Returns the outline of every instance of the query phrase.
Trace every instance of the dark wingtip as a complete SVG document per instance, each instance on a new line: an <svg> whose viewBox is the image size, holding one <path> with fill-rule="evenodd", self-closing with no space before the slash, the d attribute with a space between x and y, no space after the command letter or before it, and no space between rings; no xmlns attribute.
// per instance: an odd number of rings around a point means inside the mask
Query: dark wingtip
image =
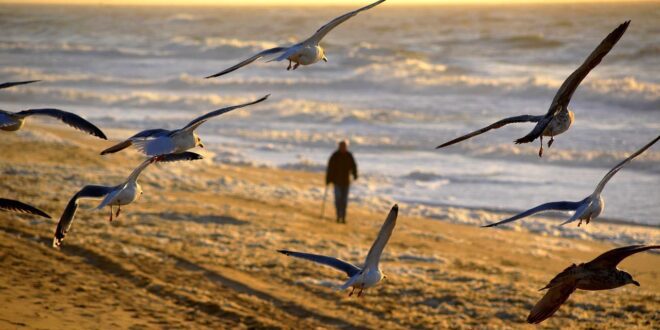
<svg viewBox="0 0 660 330"><path fill-rule="evenodd" d="M278 250L276 251L280 253L288 256L290 253L290 251L286 250Z"/></svg>
<svg viewBox="0 0 660 330"><path fill-rule="evenodd" d="M482 225L481 228L486 228L498 226L496 225L498 224L494 223L492 224Z"/></svg>
<svg viewBox="0 0 660 330"><path fill-rule="evenodd" d="M393 204L395 205L391 208L391 212L399 213L398 212L399 208L398 204Z"/></svg>

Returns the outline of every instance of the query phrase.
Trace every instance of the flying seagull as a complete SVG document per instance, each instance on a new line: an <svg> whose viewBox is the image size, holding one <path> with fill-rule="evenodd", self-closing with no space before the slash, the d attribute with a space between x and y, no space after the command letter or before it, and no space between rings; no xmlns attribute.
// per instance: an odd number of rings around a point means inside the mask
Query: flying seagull
<svg viewBox="0 0 660 330"><path fill-rule="evenodd" d="M527 319L527 323L537 324L552 316L576 289L587 290L607 290L617 288L629 284L640 286L640 283L634 280L630 274L624 271L617 269L617 265L624 259L634 254L651 249L659 249L660 245L647 246L641 245L632 245L611 250L602 254L590 262L577 265L573 264L557 275L542 290L549 289L543 297L532 309Z"/></svg>
<svg viewBox="0 0 660 330"><path fill-rule="evenodd" d="M0 89L10 88L10 87L27 84L28 84L41 81L39 80L31 80L29 81L10 82L0 83Z"/></svg>
<svg viewBox="0 0 660 330"><path fill-rule="evenodd" d="M140 132L132 136L126 140L102 151L101 155L118 152L133 145L140 151L149 156L154 156L175 153L179 153L188 150L197 146L204 147L201 140L195 132L197 128L211 118L218 116L236 109L259 103L267 99L271 95L269 94L255 101L239 105L227 107L210 112L195 119L182 128L174 130L158 129L151 129Z"/></svg>
<svg viewBox="0 0 660 330"><path fill-rule="evenodd" d="M9 131L16 131L22 128L25 123L27 117L32 116L46 116L55 118L60 120L66 124L72 127L94 136L107 140L106 135L101 130L91 123L76 114L56 109L46 108L44 109L32 109L15 112L0 110L0 130Z"/></svg>
<svg viewBox="0 0 660 330"><path fill-rule="evenodd" d="M492 227L507 223L541 212L550 210L563 211L575 211L572 217L560 225L564 225L574 221L579 220L579 227L584 219L588 225L591 220L596 218L600 215L604 208L605 203L600 195L608 181L620 170L633 159L645 151L659 140L660 135L646 145L612 168L601 180L598 184L595 190L591 195L580 201L576 202L567 201L551 202L540 205L502 221L484 226L485 227Z"/></svg>
<svg viewBox="0 0 660 330"><path fill-rule="evenodd" d="M289 64L287 70L295 70L301 65L310 65L322 61L327 62L328 60L323 49L320 45L321 40L333 29L342 23L357 15L358 13L372 8L384 2L386 0L380 0L371 4L351 12L345 14L334 19L317 30L316 33L306 40L292 46L284 47L277 47L265 50L231 67L213 75L205 78L214 78L232 72L257 60L265 56L280 54L278 57L269 61L277 61L288 60ZM292 62L296 63L292 68Z"/></svg>
<svg viewBox="0 0 660 330"><path fill-rule="evenodd" d="M532 131L525 136L516 140L516 144L528 143L533 142L536 138L540 138L541 146L539 150L539 156L541 157L543 153L543 136L549 136L548 148L552 145L555 136L563 133L569 129L574 120L574 112L569 110L568 105L575 91L583 80L593 68L594 69L609 52L623 35L628 27L630 21L626 21L610 33L587 58L583 64L566 79L559 89L552 102L548 111L545 115L523 115L506 118L496 122L490 125L440 145L435 149L446 147L508 124L527 122L532 122L536 124Z"/></svg>
<svg viewBox="0 0 660 330"><path fill-rule="evenodd" d="M12 212L36 215L50 219L52 217L45 212L41 210L27 204L23 203L19 201L1 198L0 199L0 210L4 211L8 211Z"/></svg>
<svg viewBox="0 0 660 330"><path fill-rule="evenodd" d="M137 200L142 195L142 189L140 185L137 181L143 170L153 163L160 162L188 161L202 159L201 155L190 152L172 154L152 157L146 160L137 167L130 175L126 181L116 186L111 186L89 185L84 187L71 198L66 207L58 223L54 236L53 247L60 247L66 234L70 229L73 220L79 205L79 199L103 199L96 209L102 209L103 207L110 206L110 216L109 221L113 221L113 206L118 206L115 218L119 217L122 205L127 205Z"/></svg>
<svg viewBox="0 0 660 330"><path fill-rule="evenodd" d="M362 268L336 258L320 255L282 250L277 251L288 256L309 260L318 263L335 268L346 273L349 278L339 289L342 290L353 287L348 296L352 296L356 288L359 288L358 297L360 297L365 289L372 287L385 277L379 267L379 261L383 251L395 227L398 213L398 205L395 204L390 211L382 227L367 256Z"/></svg>

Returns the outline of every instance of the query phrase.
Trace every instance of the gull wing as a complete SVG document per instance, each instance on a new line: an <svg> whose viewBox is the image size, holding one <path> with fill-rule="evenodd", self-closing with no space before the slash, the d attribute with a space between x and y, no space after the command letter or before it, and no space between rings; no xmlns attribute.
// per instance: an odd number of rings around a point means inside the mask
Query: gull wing
<svg viewBox="0 0 660 330"><path fill-rule="evenodd" d="M193 152L183 152L181 153L177 153L161 155L152 157L144 161L136 168L133 171L128 178L127 181L134 181L138 179L141 174L150 164L155 163L167 162L186 161L191 161L196 160L203 159L203 156ZM101 208L107 204L103 205L103 203L97 208ZM110 194L106 199L110 198Z"/></svg>
<svg viewBox="0 0 660 330"><path fill-rule="evenodd" d="M203 115L195 119L189 123L183 128L181 129L182 131L186 130L191 131L195 129L209 119L237 109L262 102L266 100L271 95L269 94L254 101L234 106L232 106L216 110Z"/></svg>
<svg viewBox="0 0 660 330"><path fill-rule="evenodd" d="M1 198L0 199L0 210L10 211L18 213L32 214L51 219L51 216L44 212L30 205L23 203L19 201Z"/></svg>
<svg viewBox="0 0 660 330"><path fill-rule="evenodd" d="M574 283L567 283L551 287L548 291L536 304L532 309L527 319L527 322L533 324L537 324L552 316L569 297L574 292L576 288Z"/></svg>
<svg viewBox="0 0 660 330"><path fill-rule="evenodd" d="M660 249L660 245L634 245L613 249L608 251L602 254L586 264L585 265L586 267L601 268L614 268L624 259L634 254L648 250L653 249Z"/></svg>
<svg viewBox="0 0 660 330"><path fill-rule="evenodd" d="M53 247L59 247L61 244L67 232L69 231L79 205L77 201L81 198L101 198L113 191L117 187L112 187L93 185L89 185L82 188L78 193L74 194L68 203L58 223L54 236L53 243Z"/></svg>
<svg viewBox="0 0 660 330"><path fill-rule="evenodd" d="M609 180L620 170L628 163L633 159L638 156L649 148L659 140L660 136L658 136L650 142L640 149L618 164L608 172L598 184L595 190L595 193L600 194Z"/></svg>
<svg viewBox="0 0 660 330"><path fill-rule="evenodd" d="M14 125L17 123L16 119L13 118L11 113L6 112L2 110L0 110L0 128L2 127Z"/></svg>
<svg viewBox="0 0 660 330"><path fill-rule="evenodd" d="M1 83L0 85L0 89L10 88L10 87L27 84L28 84L41 81L39 80L31 80L29 81L10 82Z"/></svg>
<svg viewBox="0 0 660 330"><path fill-rule="evenodd" d="M334 19L317 30L313 36L302 43L306 44L310 44L317 45L325 36L328 33L333 29L342 23L355 16L359 13L366 10L370 9L386 1L384 0L380 0L371 4L350 12L338 17Z"/></svg>
<svg viewBox="0 0 660 330"><path fill-rule="evenodd" d="M553 202L542 204L533 208L518 214L510 218L494 223L483 226L481 227L493 227L518 220L526 217L540 212L553 210L562 211L574 211L578 209L587 199L577 202L565 201Z"/></svg>
<svg viewBox="0 0 660 330"><path fill-rule="evenodd" d="M307 260L311 261L331 267L341 271L345 272L349 278L353 276L361 271L361 269L354 265L336 258L325 256L313 254L283 250L277 250L281 253L293 257Z"/></svg>
<svg viewBox="0 0 660 330"><path fill-rule="evenodd" d="M168 136L160 136L155 138L137 139L132 141L132 143L136 148L138 150L146 155L151 156L155 156L173 153L175 151L176 147L172 138Z"/></svg>
<svg viewBox="0 0 660 330"><path fill-rule="evenodd" d="M553 100L549 109L545 116L545 119L550 119L561 109L567 107L575 91L590 71L594 69L609 52L620 39L625 32L631 21L626 21L619 26L614 30L596 47L579 68L576 69L564 82L559 89ZM551 120L543 120L526 136L517 140L516 143L525 143L532 142L541 135Z"/></svg>
<svg viewBox="0 0 660 330"><path fill-rule="evenodd" d="M490 130L499 128L508 124L516 123L529 122L537 122L543 118L543 116L522 115L520 116L516 116L503 119L483 128L477 130L465 135L452 140L436 147L436 149L445 147L465 140L484 133Z"/></svg>
<svg viewBox="0 0 660 330"><path fill-rule="evenodd" d="M165 136L171 133L171 131L164 129L148 129L150 130L145 130L137 133L126 140L116 144L102 151L100 155L103 155L111 153L115 153L124 149L130 147L135 139L139 139L154 138L160 136Z"/></svg>
<svg viewBox="0 0 660 330"><path fill-rule="evenodd" d="M45 108L47 109L32 109L21 111L16 113L17 116L25 117L34 115L49 116L60 120L70 126L87 133L98 137L107 140L107 138L101 130L91 123L79 116L75 114L57 109Z"/></svg>
<svg viewBox="0 0 660 330"><path fill-rule="evenodd" d="M286 51L289 47L276 47L274 48L268 49L258 53L255 55L233 66L218 73L205 77L207 79L221 76L234 71L253 62L262 57L275 54Z"/></svg>
<svg viewBox="0 0 660 330"><path fill-rule="evenodd" d="M398 215L398 206L396 203L391 209L386 219L381 228L377 237L369 251L365 261L364 269L369 268L377 269L379 261L381 257L383 251L388 241L391 236L396 224L396 220Z"/></svg>

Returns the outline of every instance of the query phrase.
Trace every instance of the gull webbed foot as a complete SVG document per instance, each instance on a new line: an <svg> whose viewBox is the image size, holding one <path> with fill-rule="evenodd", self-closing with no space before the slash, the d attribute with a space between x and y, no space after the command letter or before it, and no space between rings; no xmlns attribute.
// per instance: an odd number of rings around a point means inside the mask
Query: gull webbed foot
<svg viewBox="0 0 660 330"><path fill-rule="evenodd" d="M109 222L112 222L113 220L113 210L111 205L110 207L110 211Z"/></svg>
<svg viewBox="0 0 660 330"><path fill-rule="evenodd" d="M293 69L291 70L296 70L299 66L301 64L297 63L293 66Z"/></svg>
<svg viewBox="0 0 660 330"><path fill-rule="evenodd" d="M550 148L554 141L554 137L551 137L547 144L548 148Z"/></svg>
<svg viewBox="0 0 660 330"><path fill-rule="evenodd" d="M539 157L542 157L543 153L543 138L541 135L540 140L540 145L539 154L538 152Z"/></svg>
<svg viewBox="0 0 660 330"><path fill-rule="evenodd" d="M348 297L350 297L354 294L355 288L356 287L352 287L352 289L350 293L349 292Z"/></svg>
<svg viewBox="0 0 660 330"><path fill-rule="evenodd" d="M287 71L291 70L292 64L291 60L289 60L289 65L288 63Z"/></svg>

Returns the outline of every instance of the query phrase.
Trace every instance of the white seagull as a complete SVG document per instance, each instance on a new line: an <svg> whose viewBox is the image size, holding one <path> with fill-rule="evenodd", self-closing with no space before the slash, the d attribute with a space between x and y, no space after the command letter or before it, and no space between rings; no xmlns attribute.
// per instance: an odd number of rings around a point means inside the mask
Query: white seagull
<svg viewBox="0 0 660 330"><path fill-rule="evenodd" d="M276 61L288 60L289 64L287 70L295 70L301 65L310 65L322 61L327 62L328 60L323 49L320 45L321 40L334 28L361 12L372 8L384 2L386 0L380 0L371 4L351 12L345 14L334 19L317 30L315 34L306 40L297 44L286 47L277 47L265 50L231 67L213 75L206 77L207 78L217 77L234 71L253 62L262 57L281 53L280 56L267 62ZM292 68L292 62L295 63Z"/></svg>
<svg viewBox="0 0 660 330"><path fill-rule="evenodd" d="M137 181L143 170L153 163L158 162L170 162L188 160L186 161L202 159L201 155L190 152L171 154L152 157L146 160L137 167L130 175L126 181L116 186L109 186L89 185L84 187L71 198L66 207L58 223L54 236L53 247L59 247L70 228L79 205L79 199L103 199L96 209L102 209L103 207L110 206L110 216L109 221L113 221L113 205L118 207L115 217L119 216L122 205L127 205L137 200L142 195L142 189L140 185Z"/></svg>
<svg viewBox="0 0 660 330"><path fill-rule="evenodd" d="M31 109L18 112L11 112L3 110L0 110L0 130L9 131L16 131L20 129L24 126L26 118L30 116L49 116L60 120L66 124L87 133L98 137L107 140L107 138L101 130L89 122L75 114L57 109L45 108L47 109ZM29 80L31 81L8 82L0 84L0 89L4 89L10 87L38 82L40 80Z"/></svg>
<svg viewBox="0 0 660 330"><path fill-rule="evenodd" d="M591 219L592 220L598 217L603 211L605 204L601 194L605 186L610 179L629 162L649 148L659 140L659 136L618 164L607 173L598 184L595 190L591 195L580 201L576 202L566 201L552 202L543 204L499 222L483 226L484 227L492 227L504 224L541 212L550 210L563 211L575 211L575 213L566 221L560 225L564 225L579 220L578 228L584 219L588 225Z"/></svg>
<svg viewBox="0 0 660 330"><path fill-rule="evenodd" d="M28 214L36 215L50 219L52 217L45 212L30 205L15 200L0 198L0 210L5 211Z"/></svg>
<svg viewBox="0 0 660 330"><path fill-rule="evenodd" d="M536 124L532 131L525 136L516 140L516 144L528 143L533 142L536 138L540 138L541 146L539 150L539 156L543 155L543 136L549 136L548 149L552 144L555 136L563 133L569 129L574 120L574 113L568 109L568 105L576 89L592 69L594 69L609 52L619 40L625 32L630 22L626 21L614 30L601 42L580 67L571 74L564 82L559 89L552 102L548 111L545 115L523 115L506 118L496 122L488 126L455 139L438 146L436 149L446 147L508 124L527 122L535 122Z"/></svg>
<svg viewBox="0 0 660 330"><path fill-rule="evenodd" d="M358 296L359 298L365 289L372 287L385 277L379 267L379 262L383 251L395 227L398 213L398 205L395 204L390 211L382 227L367 256L363 267L360 268L352 264L336 258L320 255L282 250L277 251L288 256L289 256L308 260L335 268L346 273L349 278L339 289L342 290L352 287L349 297L352 296L356 288L359 289Z"/></svg>
<svg viewBox="0 0 660 330"><path fill-rule="evenodd" d="M154 156L175 153L179 153L193 148L197 146L204 147L200 138L195 132L195 129L210 119L236 109L259 103L267 99L271 95L269 94L255 101L239 105L227 107L210 112L195 119L182 128L174 130L158 129L151 129L139 132L126 140L102 151L101 155L118 152L133 145L140 151L149 156Z"/></svg>

